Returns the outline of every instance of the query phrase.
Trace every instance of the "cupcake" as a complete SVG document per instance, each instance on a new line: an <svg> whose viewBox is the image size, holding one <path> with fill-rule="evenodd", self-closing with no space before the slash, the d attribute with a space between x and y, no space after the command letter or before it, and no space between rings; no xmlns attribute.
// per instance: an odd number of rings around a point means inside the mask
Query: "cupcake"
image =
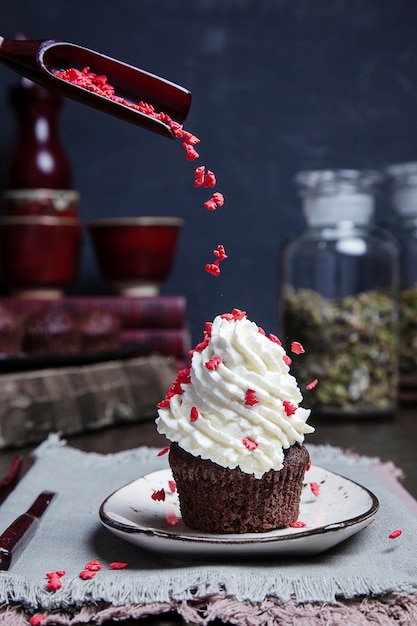
<svg viewBox="0 0 417 626"><path fill-rule="evenodd" d="M263 532L289 526L298 519L301 492L309 455L304 445L304 435L315 430L306 423L311 411L301 407L302 395L295 379L289 372L290 360L276 335L267 335L240 310L236 309L229 313L217 316L212 323L206 324L204 339L192 352L189 368L180 371L164 400L158 404L157 430L170 441L169 461L177 488L182 518L187 526L204 532L223 533Z"/></svg>
<svg viewBox="0 0 417 626"><path fill-rule="evenodd" d="M79 352L79 332L73 316L62 308L58 307L34 315L28 321L24 339L25 351L32 354L69 354Z"/></svg>
<svg viewBox="0 0 417 626"><path fill-rule="evenodd" d="M121 325L120 318L108 311L97 309L81 312L78 319L78 325L80 333L81 351L87 353L118 349L121 344Z"/></svg>
<svg viewBox="0 0 417 626"><path fill-rule="evenodd" d="M16 355L22 352L22 348L24 328L24 320L23 316L16 313L2 304L0 304L0 354L11 355Z"/></svg>

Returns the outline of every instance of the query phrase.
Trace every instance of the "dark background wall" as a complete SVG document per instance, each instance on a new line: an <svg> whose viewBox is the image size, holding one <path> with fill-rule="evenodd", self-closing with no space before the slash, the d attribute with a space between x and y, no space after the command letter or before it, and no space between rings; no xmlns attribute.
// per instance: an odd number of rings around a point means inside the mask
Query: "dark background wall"
<svg viewBox="0 0 417 626"><path fill-rule="evenodd" d="M187 162L181 145L67 100L61 114L61 134L74 166L74 186L82 195L80 214L84 222L99 217L146 215L178 215L186 220L174 269L163 289L164 293L185 293L188 303L188 320L196 341L205 321L233 307L242 308L269 332L277 332L278 252L288 234L300 226L300 206L293 183L294 173L304 168L381 168L392 162L417 160L417 4L412 0L201 0L119 0L115 2L68 0L2 0L0 8L1 35L12 38L20 31L34 39L56 38L78 43L153 72L191 89L194 98L186 127L201 138L199 162L214 170L227 204L213 213L202 208L201 195L193 186L195 164ZM4 175L16 123L7 101L7 88L19 79L12 72L0 66L0 163L4 187ZM79 280L72 291L98 293L108 290L100 275L86 234L84 241ZM217 280L202 269L218 243L223 243L229 256ZM378 220L390 210L383 194L378 201Z"/></svg>

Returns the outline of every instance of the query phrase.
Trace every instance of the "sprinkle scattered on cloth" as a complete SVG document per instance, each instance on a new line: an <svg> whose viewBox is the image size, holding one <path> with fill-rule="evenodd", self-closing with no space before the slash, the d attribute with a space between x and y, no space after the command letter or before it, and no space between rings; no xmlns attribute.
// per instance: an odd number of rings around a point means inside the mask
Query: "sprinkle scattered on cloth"
<svg viewBox="0 0 417 626"><path fill-rule="evenodd" d="M56 435L52 435L34 451L35 463L0 509L0 532L31 504L36 494L45 489L57 492L34 537L8 572L0 572L0 624L28 624L28 615L41 612L48 614L43 625L80 623L81 618L99 624L110 619L138 618L175 610L187 621L202 624L217 618L238 624L285 624L284 617L296 618L297 625L328 624L330 614L349 617L349 624L360 625L374 613L373 624L389 624L392 619L403 625L417 623L417 567L414 556L417 552L417 520L403 501L381 482L381 464L378 459L351 456L332 446L308 446L313 463L356 481L374 492L380 501L380 509L374 522L346 542L321 555L307 558L263 561L209 562L205 559L186 563L165 560L162 556L134 546L116 537L101 525L98 515L99 506L109 494L145 473L167 467L167 456L158 456L158 449L142 447L111 455L82 452L69 446ZM66 572L60 578L63 586L55 591L46 590L47 572ZM104 566L90 579L81 579L80 574L86 563L97 560ZM389 539L389 533L400 528L403 533L396 539ZM111 569L110 563L128 563L125 569ZM386 469L391 475L397 469L387 463Z"/></svg>

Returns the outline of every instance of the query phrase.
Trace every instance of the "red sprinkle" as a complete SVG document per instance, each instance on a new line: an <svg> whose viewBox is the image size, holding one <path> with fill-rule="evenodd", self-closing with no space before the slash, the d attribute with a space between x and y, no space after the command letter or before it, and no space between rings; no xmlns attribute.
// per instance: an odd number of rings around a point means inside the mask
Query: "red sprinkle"
<svg viewBox="0 0 417 626"><path fill-rule="evenodd" d="M202 187L206 188L211 187L215 187L216 183L216 178L214 174L211 170L207 170L207 174L205 171L205 166L201 166L196 168L195 173L195 178L194 187Z"/></svg>
<svg viewBox="0 0 417 626"><path fill-rule="evenodd" d="M205 267L205 271L217 277L220 273L220 267L217 265L213 263L209 264L206 264Z"/></svg>
<svg viewBox="0 0 417 626"><path fill-rule="evenodd" d="M291 351L296 354L301 354L305 352L305 350L300 342L294 341L291 344Z"/></svg>
<svg viewBox="0 0 417 626"><path fill-rule="evenodd" d="M177 489L175 480L169 480L168 482L169 488L171 492L171 493L175 493Z"/></svg>
<svg viewBox="0 0 417 626"><path fill-rule="evenodd" d="M222 319L231 320L237 321L246 318L246 312L241 310L237 308L235 308L229 313L221 314L221 316L220 316Z"/></svg>
<svg viewBox="0 0 417 626"><path fill-rule="evenodd" d="M158 452L157 455L159 457L164 455L168 453L170 448L169 445Z"/></svg>
<svg viewBox="0 0 417 626"><path fill-rule="evenodd" d="M403 531L401 529L397 529L395 530L389 534L389 538L392 539L398 538L402 533Z"/></svg>
<svg viewBox="0 0 417 626"><path fill-rule="evenodd" d="M247 389L246 393L245 394L245 405L251 406L255 405L259 402L256 396L256 394L255 390L251 389Z"/></svg>
<svg viewBox="0 0 417 626"><path fill-rule="evenodd" d="M311 390L315 388L318 383L318 379L314 379L313 381L309 383L306 387L307 390Z"/></svg>
<svg viewBox="0 0 417 626"><path fill-rule="evenodd" d="M186 152L186 159L191 161L196 159L199 158L199 154L195 149L193 145L186 141L182 141L182 144Z"/></svg>
<svg viewBox="0 0 417 626"><path fill-rule="evenodd" d="M306 469L305 471L309 471L311 469L312 463L310 458L307 464Z"/></svg>
<svg viewBox="0 0 417 626"><path fill-rule="evenodd" d="M214 263L210 263L205 265L205 270L210 273L217 277L220 273L220 262L228 258L225 252L224 246L219 244L213 252L214 256L217 257Z"/></svg>
<svg viewBox="0 0 417 626"><path fill-rule="evenodd" d="M104 566L96 559L97 560L88 561L90 562L86 563L85 568L87 570L93 571L97 571L101 569L103 569Z"/></svg>
<svg viewBox="0 0 417 626"><path fill-rule="evenodd" d="M290 367L292 363L292 361L290 357L286 354L282 357L287 366Z"/></svg>
<svg viewBox="0 0 417 626"><path fill-rule="evenodd" d="M306 523L302 521L295 521L290 523L290 527L295 528L302 528L306 526Z"/></svg>
<svg viewBox="0 0 417 626"><path fill-rule="evenodd" d="M29 624L32 626L39 626L44 622L48 615L46 614L36 614L29 618Z"/></svg>
<svg viewBox="0 0 417 626"><path fill-rule="evenodd" d="M275 334L271 333L270 333L268 337L270 340L276 343L280 346L282 345L281 341L280 340Z"/></svg>
<svg viewBox="0 0 417 626"><path fill-rule="evenodd" d="M178 522L178 518L175 512L171 512L167 514L166 519L167 522L172 525L176 525Z"/></svg>
<svg viewBox="0 0 417 626"><path fill-rule="evenodd" d="M228 257L225 252L225 249L223 245L219 244L217 247L217 249L213 250L213 253L218 259L220 261L227 259Z"/></svg>
<svg viewBox="0 0 417 626"><path fill-rule="evenodd" d="M200 166L195 169L194 175L195 175L194 187L199 187L203 186L204 182L204 178L205 168L204 166Z"/></svg>
<svg viewBox="0 0 417 626"><path fill-rule="evenodd" d="M90 570L88 569L84 569L86 570L82 570L79 574L79 577L84 580L88 580L94 578L97 572L97 571Z"/></svg>
<svg viewBox="0 0 417 626"><path fill-rule="evenodd" d="M165 399L159 402L156 406L158 408L165 408L169 407L170 403L170 398L166 397Z"/></svg>
<svg viewBox="0 0 417 626"><path fill-rule="evenodd" d="M320 492L320 486L319 484L315 482L311 482L310 485L311 492L312 492L314 496L318 496Z"/></svg>
<svg viewBox="0 0 417 626"><path fill-rule="evenodd" d="M191 409L190 414L190 421L193 422L197 421L199 414L197 409L194 405Z"/></svg>
<svg viewBox="0 0 417 626"><path fill-rule="evenodd" d="M109 564L109 566L110 568L116 570L125 569L128 565L128 563L126 562L113 562Z"/></svg>
<svg viewBox="0 0 417 626"><path fill-rule="evenodd" d="M258 444L249 437L244 437L242 441L242 442L247 449L251 451L255 450L258 446Z"/></svg>
<svg viewBox="0 0 417 626"><path fill-rule="evenodd" d="M217 369L221 363L221 358L220 356L216 356L214 357L205 363L206 368L209 370L213 371Z"/></svg>
<svg viewBox="0 0 417 626"><path fill-rule="evenodd" d="M165 499L165 491L162 487L160 490L154 491L152 495L151 496L152 500L157 501L164 501Z"/></svg>
<svg viewBox="0 0 417 626"><path fill-rule="evenodd" d="M50 572L46 574L48 581L46 585L46 589L50 591L55 591L61 588L62 588L61 577L65 575L65 570L58 570L60 571Z"/></svg>
<svg viewBox="0 0 417 626"><path fill-rule="evenodd" d="M297 408L298 407L289 401L283 401L283 404L286 415L289 416L293 415L296 412Z"/></svg>

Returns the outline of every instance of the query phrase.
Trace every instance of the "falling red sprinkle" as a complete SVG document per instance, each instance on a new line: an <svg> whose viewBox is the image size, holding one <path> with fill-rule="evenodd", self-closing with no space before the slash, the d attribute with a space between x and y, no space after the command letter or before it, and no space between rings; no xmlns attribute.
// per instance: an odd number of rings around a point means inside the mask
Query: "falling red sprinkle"
<svg viewBox="0 0 417 626"><path fill-rule="evenodd" d="M126 562L113 562L109 564L109 566L110 568L116 570L124 569L128 567L128 563Z"/></svg>
<svg viewBox="0 0 417 626"><path fill-rule="evenodd" d="M251 389L247 389L245 395L245 405L251 406L255 405L259 402L256 396L256 394L255 390Z"/></svg>
<svg viewBox="0 0 417 626"><path fill-rule="evenodd" d="M214 357L205 363L205 367L209 370L213 371L217 369L221 363L221 361L222 361L220 356L216 356Z"/></svg>
<svg viewBox="0 0 417 626"><path fill-rule="evenodd" d="M283 404L285 412L288 417L292 415L296 412L297 408L298 407L289 401L283 401Z"/></svg>
<svg viewBox="0 0 417 626"><path fill-rule="evenodd" d="M320 486L319 484L315 482L311 482L310 485L311 492L312 492L314 496L318 496L320 492Z"/></svg>
<svg viewBox="0 0 417 626"><path fill-rule="evenodd" d="M219 277L220 271L221 271L219 266L215 264L206 264L205 267L205 271L217 277L218 275Z"/></svg>
<svg viewBox="0 0 417 626"><path fill-rule="evenodd" d="M207 210L211 210L212 211L224 205L224 195L219 192L215 192L210 199L205 202L204 201L204 206Z"/></svg>
<svg viewBox="0 0 417 626"><path fill-rule="evenodd" d="M244 437L242 441L243 444L248 450L253 451L258 447L258 444L249 437Z"/></svg>
<svg viewBox="0 0 417 626"><path fill-rule="evenodd" d="M306 523L302 521L295 521L290 523L290 527L295 528L302 528L306 526Z"/></svg>
<svg viewBox="0 0 417 626"><path fill-rule="evenodd" d="M224 205L224 197L222 193L218 192L214 192L212 197L216 204L216 205L220 207Z"/></svg>
<svg viewBox="0 0 417 626"><path fill-rule="evenodd" d="M170 448L169 445L158 452L157 455L159 457L164 455L168 453Z"/></svg>
<svg viewBox="0 0 417 626"><path fill-rule="evenodd" d="M171 493L175 493L177 489L175 480L169 480L168 483L169 488Z"/></svg>
<svg viewBox="0 0 417 626"><path fill-rule="evenodd" d="M402 530L398 529L395 530L389 534L389 538L392 539L398 538L402 533Z"/></svg>
<svg viewBox="0 0 417 626"><path fill-rule="evenodd" d="M194 160L200 157L198 153L193 146L193 145L186 141L182 141L182 144L186 152L186 159L190 161Z"/></svg>
<svg viewBox="0 0 417 626"><path fill-rule="evenodd" d="M227 254L225 253L225 249L223 245L219 244L217 247L217 249L213 250L213 253L219 260L220 261L224 260L228 258Z"/></svg>
<svg viewBox="0 0 417 626"><path fill-rule="evenodd" d="M292 363L292 361L290 357L286 354L282 357L287 366L290 367Z"/></svg>
<svg viewBox="0 0 417 626"><path fill-rule="evenodd" d="M204 176L205 168L204 166L200 166L195 169L194 175L195 175L194 187L199 187L203 186L204 182Z"/></svg>
<svg viewBox="0 0 417 626"><path fill-rule="evenodd" d="M157 501L164 501L165 499L165 491L162 487L161 489L153 492L151 496L152 500Z"/></svg>
<svg viewBox="0 0 417 626"><path fill-rule="evenodd" d="M96 559L97 560L88 561L90 562L86 563L85 568L87 570L93 571L97 571L101 569L103 569L104 566Z"/></svg>
<svg viewBox="0 0 417 626"><path fill-rule="evenodd" d="M40 626L46 619L47 618L47 614L36 614L29 618L29 624L32 626Z"/></svg>
<svg viewBox="0 0 417 626"><path fill-rule="evenodd" d="M205 188L211 187L215 187L216 185L216 178L214 173L210 170L208 170L206 174L204 179L203 186Z"/></svg>
<svg viewBox="0 0 417 626"><path fill-rule="evenodd" d="M97 571L90 570L88 569L84 569L86 570L82 570L79 574L79 577L84 580L88 580L94 578L97 573Z"/></svg>
<svg viewBox="0 0 417 626"><path fill-rule="evenodd" d="M291 344L291 351L295 354L301 354L305 352L305 350L300 342L294 341Z"/></svg>
<svg viewBox="0 0 417 626"><path fill-rule="evenodd" d="M307 390L311 390L315 388L318 383L318 379L314 379L313 381L309 383L306 387Z"/></svg>
<svg viewBox="0 0 417 626"><path fill-rule="evenodd" d="M194 406L193 406L190 411L190 421L193 422L197 421L199 414L197 408Z"/></svg>
<svg viewBox="0 0 417 626"><path fill-rule="evenodd" d="M280 340L275 334L271 333L270 333L268 337L270 340L276 343L280 346L282 345L281 341Z"/></svg>

